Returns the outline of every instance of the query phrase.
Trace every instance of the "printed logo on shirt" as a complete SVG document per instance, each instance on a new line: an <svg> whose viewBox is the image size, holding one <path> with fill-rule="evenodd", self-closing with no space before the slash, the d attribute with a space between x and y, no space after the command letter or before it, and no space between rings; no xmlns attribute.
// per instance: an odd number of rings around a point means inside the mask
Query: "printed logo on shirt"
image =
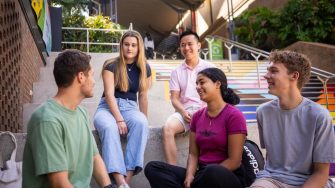
<svg viewBox="0 0 335 188"><path fill-rule="evenodd" d="M209 137L217 135L216 134L216 133L210 130L203 130L205 131L201 131L200 134L205 137Z"/></svg>

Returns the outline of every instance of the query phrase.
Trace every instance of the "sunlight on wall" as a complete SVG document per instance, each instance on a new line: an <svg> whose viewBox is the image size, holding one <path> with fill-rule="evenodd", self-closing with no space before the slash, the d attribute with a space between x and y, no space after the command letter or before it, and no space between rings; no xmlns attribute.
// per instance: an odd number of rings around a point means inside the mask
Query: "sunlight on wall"
<svg viewBox="0 0 335 188"><path fill-rule="evenodd" d="M239 8L235 13L234 11L234 17L235 17L239 16L242 12L248 8L250 4L254 2L256 0L233 0L233 5L235 10L236 9L241 6L243 7ZM228 19L228 8L227 1L225 1L222 5L221 7L218 15L217 18L218 19L221 17L225 18L223 19ZM244 5L242 4L245 3Z"/></svg>
<svg viewBox="0 0 335 188"><path fill-rule="evenodd" d="M185 20L189 15L190 17L190 10L188 10L183 17L178 23L176 26L177 31L181 25L182 26Z"/></svg>
<svg viewBox="0 0 335 188"><path fill-rule="evenodd" d="M208 25L199 11L196 11L197 23L197 32L200 37L206 30L207 30L209 26Z"/></svg>

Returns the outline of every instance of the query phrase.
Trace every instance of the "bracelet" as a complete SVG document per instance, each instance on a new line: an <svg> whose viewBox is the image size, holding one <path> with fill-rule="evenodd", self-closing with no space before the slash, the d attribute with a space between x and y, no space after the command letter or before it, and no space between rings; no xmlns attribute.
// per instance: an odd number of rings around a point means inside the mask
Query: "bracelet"
<svg viewBox="0 0 335 188"><path fill-rule="evenodd" d="M124 122L126 121L123 120L119 120L121 121L116 121L117 123Z"/></svg>

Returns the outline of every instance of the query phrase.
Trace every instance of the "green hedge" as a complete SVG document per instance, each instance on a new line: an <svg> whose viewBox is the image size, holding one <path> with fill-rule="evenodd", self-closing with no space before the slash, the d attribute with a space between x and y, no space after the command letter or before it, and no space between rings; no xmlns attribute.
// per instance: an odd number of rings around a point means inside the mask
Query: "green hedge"
<svg viewBox="0 0 335 188"><path fill-rule="evenodd" d="M267 8L263 7L247 10L234 20L236 25L235 32L240 42L248 44L254 47L269 51L272 49L279 49L287 46L297 41L321 42L322 43L335 44L335 5L334 0L291 0L280 11L273 11Z"/></svg>

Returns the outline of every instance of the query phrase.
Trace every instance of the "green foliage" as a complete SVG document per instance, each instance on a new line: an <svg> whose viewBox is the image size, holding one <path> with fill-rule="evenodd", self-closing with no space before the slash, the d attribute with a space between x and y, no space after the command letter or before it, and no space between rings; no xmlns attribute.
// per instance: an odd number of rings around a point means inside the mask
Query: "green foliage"
<svg viewBox="0 0 335 188"><path fill-rule="evenodd" d="M52 6L59 5L63 7L63 13L62 11L63 17L66 17L74 15L81 15L81 11L82 12L87 10L88 3L89 5L90 0L51 0L51 2Z"/></svg>
<svg viewBox="0 0 335 188"><path fill-rule="evenodd" d="M266 8L258 8L246 11L236 19L236 28L235 32L238 37L240 42L249 44L255 47L267 50L284 47L298 41L322 42L325 43L335 44L335 5L334 0L291 0L285 5L283 9L278 12L272 11Z"/></svg>
<svg viewBox="0 0 335 188"><path fill-rule="evenodd" d="M104 43L118 43L121 36L121 32L114 31L122 29L120 25L111 22L110 18L101 15L95 16L86 17L82 15L83 12L87 12L87 7L91 0L51 0L51 5L61 5L63 8L62 17L63 23L63 27L84 28L108 29L112 29L112 31L89 31L89 42ZM87 34L86 30L63 30L62 37L62 41L71 42L87 42ZM89 49L90 52L114 52L118 51L117 46L105 45L94 44L90 44ZM64 49L69 48L73 48L78 49L83 51L87 51L87 47L86 43L84 44L63 44L62 47Z"/></svg>
<svg viewBox="0 0 335 188"><path fill-rule="evenodd" d="M248 44L252 46L256 46L266 50L270 49L273 45L273 43L276 33L278 20L277 19L277 14L269 9L264 7L260 7L255 9L249 10L245 12L235 21L236 26L235 33L241 41Z"/></svg>
<svg viewBox="0 0 335 188"><path fill-rule="evenodd" d="M89 36L90 43L91 42L96 42L115 43L119 43L119 39L121 38L121 33L115 30L121 30L121 26L112 22L111 21L109 17L107 17L99 15L100 16L96 16L88 17L85 21L85 27L92 28L108 29L112 29L112 31L107 31L109 32L103 31L90 31ZM109 51L115 52L118 50L116 46L96 45L94 45L90 47L90 51L95 52L111 52Z"/></svg>
<svg viewBox="0 0 335 188"><path fill-rule="evenodd" d="M89 42L106 43L118 43L121 36L121 32L115 31L122 29L120 25L115 23L111 22L110 18L100 15L96 16L92 16L85 18L84 16L76 14L68 17L63 17L63 27L91 28L104 29L112 29L112 31L89 31ZM87 38L87 34L86 30L63 30L62 40L69 42L86 42ZM89 51L92 52L114 52L118 51L117 46L94 44L90 44ZM70 48L75 48L83 51L87 51L87 44L63 44L63 49Z"/></svg>

